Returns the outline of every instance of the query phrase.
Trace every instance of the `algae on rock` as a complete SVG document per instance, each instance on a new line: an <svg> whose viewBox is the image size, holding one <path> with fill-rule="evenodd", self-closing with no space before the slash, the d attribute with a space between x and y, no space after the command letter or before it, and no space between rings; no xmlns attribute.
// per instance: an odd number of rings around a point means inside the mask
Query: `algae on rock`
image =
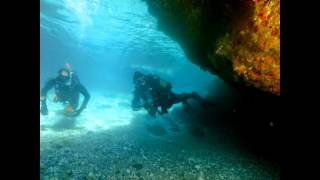
<svg viewBox="0 0 320 180"><path fill-rule="evenodd" d="M280 0L144 0L148 4L150 13L157 17L159 29L165 32L179 43L190 60L201 67L219 76L223 79L231 83L242 84L275 94L280 95Z"/></svg>

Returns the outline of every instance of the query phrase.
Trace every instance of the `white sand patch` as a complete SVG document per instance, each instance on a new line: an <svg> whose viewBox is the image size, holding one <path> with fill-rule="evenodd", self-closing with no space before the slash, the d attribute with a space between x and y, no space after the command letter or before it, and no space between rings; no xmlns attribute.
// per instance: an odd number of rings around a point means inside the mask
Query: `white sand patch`
<svg viewBox="0 0 320 180"><path fill-rule="evenodd" d="M95 132L115 128L121 126L125 126L130 125L131 121L136 114L144 114L147 112L143 111L135 112L131 110L131 104L132 94L116 94L107 96L100 92L91 92L91 98L87 106L87 109L84 110L81 115L75 118L68 118L58 113L63 110L64 106L58 103L53 103L52 98L52 94L50 95L47 103L49 111L49 115L46 116L40 115L40 126L42 127L40 130L40 134L42 137L50 135L51 136L77 135L91 131Z"/></svg>

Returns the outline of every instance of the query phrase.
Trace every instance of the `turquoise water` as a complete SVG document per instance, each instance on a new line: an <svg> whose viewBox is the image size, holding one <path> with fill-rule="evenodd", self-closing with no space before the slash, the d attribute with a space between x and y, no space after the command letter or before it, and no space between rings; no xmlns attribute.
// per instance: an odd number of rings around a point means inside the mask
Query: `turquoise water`
<svg viewBox="0 0 320 180"><path fill-rule="evenodd" d="M141 70L148 73L154 73L172 82L176 90L197 90L205 94L208 84L217 78L202 70L188 60L180 46L173 40L157 29L157 20L148 13L147 6L144 2L137 0L87 0L83 1L67 0L63 1L55 0L41 0L40 14L41 66L40 70L41 76L40 85L49 77L55 76L57 69L61 67L65 62L69 62L78 73L83 83L92 90L113 90L127 92L132 88L132 74L134 70Z"/></svg>
<svg viewBox="0 0 320 180"><path fill-rule="evenodd" d="M63 108L60 104L52 103L53 91L49 93L48 104L49 116L40 116L40 161L41 179L254 179L259 176L263 179L269 179L275 177L273 172L268 169L268 165L259 162L252 155L242 154L222 141L208 136L200 140L188 133L188 126L180 116L174 115L174 112L183 113L180 105L175 105L167 115L153 119L143 110L137 112L131 111L130 104L133 89L132 76L134 71L139 70L143 72L156 74L172 83L174 92L186 92L197 91L202 97L212 93L223 83L219 78L201 69L196 65L192 64L185 55L179 44L157 29L157 20L148 13L147 5L139 0L40 0L40 84L42 88L47 80L57 75L57 71L66 63L70 63L73 70L77 72L83 85L87 88L91 96L87 109L78 118L66 118L58 113Z"/></svg>

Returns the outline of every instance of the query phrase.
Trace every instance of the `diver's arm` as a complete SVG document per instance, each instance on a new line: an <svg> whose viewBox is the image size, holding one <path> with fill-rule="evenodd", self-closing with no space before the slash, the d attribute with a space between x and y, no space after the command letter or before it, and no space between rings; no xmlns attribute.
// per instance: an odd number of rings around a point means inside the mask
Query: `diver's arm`
<svg viewBox="0 0 320 180"><path fill-rule="evenodd" d="M41 90L40 94L41 108L40 110L41 114L46 115L48 115L48 111L46 101L47 94L50 89L52 89L56 82L56 79L53 79L49 80Z"/></svg>
<svg viewBox="0 0 320 180"><path fill-rule="evenodd" d="M42 104L45 105L46 105L47 94L49 90L53 88L56 82L56 79L53 79L49 80L41 90L40 95L41 96L40 99Z"/></svg>
<svg viewBox="0 0 320 180"><path fill-rule="evenodd" d="M78 87L79 91L84 97L84 99L78 111L79 111L79 113L83 111L86 107L89 101L90 97L90 95L86 88L81 84L79 84Z"/></svg>

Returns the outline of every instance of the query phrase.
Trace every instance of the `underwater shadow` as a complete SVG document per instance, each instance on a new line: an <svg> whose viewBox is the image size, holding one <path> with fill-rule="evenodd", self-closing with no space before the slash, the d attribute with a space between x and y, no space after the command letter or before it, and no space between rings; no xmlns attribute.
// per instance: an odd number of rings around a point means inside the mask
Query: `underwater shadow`
<svg viewBox="0 0 320 180"><path fill-rule="evenodd" d="M172 113L172 115L184 120L190 129L192 135L199 136L203 136L202 130L209 136L213 143L222 145L228 147L233 147L258 157L262 157L266 160L278 163L280 158L280 153L279 149L280 145L280 132L278 127L281 102L279 97L268 93L263 92L250 88L235 88L222 86L211 94L206 97L216 103L216 106L204 108L194 103L191 103L193 109L189 109L187 113L180 108L175 109Z"/></svg>
<svg viewBox="0 0 320 180"><path fill-rule="evenodd" d="M158 124L153 124L155 125L146 125L146 130L151 134L155 136L164 136L168 134L166 129L163 126Z"/></svg>
<svg viewBox="0 0 320 180"><path fill-rule="evenodd" d="M57 131L72 130L79 129L76 125L76 118L64 117L63 117L59 119L56 123L51 126L51 129L55 131Z"/></svg>
<svg viewBox="0 0 320 180"><path fill-rule="evenodd" d="M155 118L152 117L148 114L137 114L132 118L132 122L135 122L131 124L131 128L134 129L144 129L144 131L153 136L162 137L167 135L171 130L169 126L169 130L164 123L166 122L163 122L165 119L157 117Z"/></svg>
<svg viewBox="0 0 320 180"><path fill-rule="evenodd" d="M186 130L192 136L197 138L201 138L205 137L205 133L199 124L198 119L199 121L200 114L205 116L203 112L200 111L200 104L196 102L191 102L189 106L183 107L175 107L166 114L162 115L157 114L156 117L152 117L148 114L135 114L131 121L132 121L131 128L143 129L149 134L160 137L161 136L166 136L167 134L183 132ZM203 111L212 111L212 107L208 107ZM195 118L197 122L193 122ZM144 111L143 109L140 111ZM215 107L215 105L212 106Z"/></svg>

